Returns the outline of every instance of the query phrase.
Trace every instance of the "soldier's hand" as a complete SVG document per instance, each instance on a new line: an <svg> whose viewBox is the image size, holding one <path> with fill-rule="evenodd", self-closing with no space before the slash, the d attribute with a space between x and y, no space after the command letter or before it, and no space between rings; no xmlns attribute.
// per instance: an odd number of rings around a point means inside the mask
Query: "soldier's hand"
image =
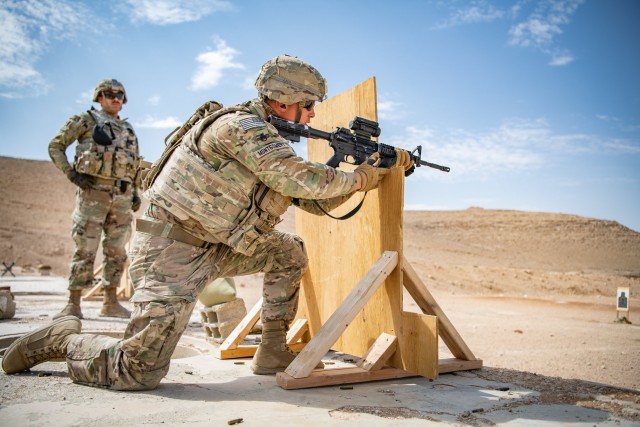
<svg viewBox="0 0 640 427"><path fill-rule="evenodd" d="M94 181L93 177L89 175L76 172L75 170L70 170L67 174L68 179L73 183L82 189L86 189L90 188Z"/></svg>
<svg viewBox="0 0 640 427"><path fill-rule="evenodd" d="M393 167L396 168L402 168L405 172L410 169L415 164L409 152L400 148L395 148L396 157L396 161Z"/></svg>
<svg viewBox="0 0 640 427"><path fill-rule="evenodd" d="M137 195L133 195L132 202L132 208L133 212L136 212L140 209L141 205L141 198Z"/></svg>
<svg viewBox="0 0 640 427"><path fill-rule="evenodd" d="M378 187L379 183L385 175L389 173L389 169L377 167L379 160L379 153L374 153L364 162L357 167L354 172L360 176L361 188L357 191L366 192Z"/></svg>

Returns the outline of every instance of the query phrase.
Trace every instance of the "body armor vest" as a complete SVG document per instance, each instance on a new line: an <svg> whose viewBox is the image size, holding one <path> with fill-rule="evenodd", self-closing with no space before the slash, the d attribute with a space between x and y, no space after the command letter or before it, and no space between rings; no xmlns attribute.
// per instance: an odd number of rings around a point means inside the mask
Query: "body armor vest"
<svg viewBox="0 0 640 427"><path fill-rule="evenodd" d="M130 124L123 120L116 120L104 112L93 111L89 110L88 112L95 122L91 138L85 138L78 141L74 164L74 169L78 172L97 177L119 179L134 183L136 176L139 162L137 138Z"/></svg>
<svg viewBox="0 0 640 427"><path fill-rule="evenodd" d="M181 220L195 219L209 235L206 240L216 243L224 243L243 254L252 255L258 245L264 241L264 234L270 231L280 220L279 216L285 211L273 215L261 209L256 195L264 193L265 187L251 171L239 163L221 158L205 158L197 144L204 130L222 115L244 109L232 107L205 117L186 133L164 164L145 195L150 201L167 210ZM211 164L219 164L218 169L214 168ZM207 157L214 157L209 153ZM254 114L247 110L243 111Z"/></svg>

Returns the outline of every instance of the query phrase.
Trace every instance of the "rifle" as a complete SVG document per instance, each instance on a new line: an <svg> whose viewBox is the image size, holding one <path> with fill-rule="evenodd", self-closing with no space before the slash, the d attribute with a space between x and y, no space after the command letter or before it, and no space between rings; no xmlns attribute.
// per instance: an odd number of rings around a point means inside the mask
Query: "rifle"
<svg viewBox="0 0 640 427"><path fill-rule="evenodd" d="M323 139L329 141L329 145L335 152L326 164L332 167L338 167L340 163L344 162L354 165L362 164L372 153L379 152L381 161L380 167L390 168L396 161L395 147L373 141L371 137L378 137L381 132L377 122L359 117L355 117L349 124L349 129L338 127L334 132L327 132L284 120L270 115L267 121L273 125L282 137L293 142L299 142L301 136L308 138ZM449 167L428 162L421 159L422 146L418 145L413 151L407 151L414 162L413 166L405 172L405 176L411 175L415 170L416 166L426 166L446 172L450 171Z"/></svg>

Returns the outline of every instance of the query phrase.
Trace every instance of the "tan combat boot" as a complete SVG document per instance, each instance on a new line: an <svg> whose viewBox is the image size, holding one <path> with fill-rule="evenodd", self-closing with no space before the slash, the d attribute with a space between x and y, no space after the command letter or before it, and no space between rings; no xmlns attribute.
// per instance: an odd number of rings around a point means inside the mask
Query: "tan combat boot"
<svg viewBox="0 0 640 427"><path fill-rule="evenodd" d="M278 372L283 372L295 358L298 355L290 349L286 343L286 336L287 330L285 322L281 320L279 321L273 321L263 322L262 327L262 340L253 358L251 368L255 375L263 375L274 374ZM315 369L322 369L324 366L321 361Z"/></svg>
<svg viewBox="0 0 640 427"><path fill-rule="evenodd" d="M5 352L2 361L2 368L7 374L11 374L25 371L38 364L51 360L60 359L65 359L67 352L67 348L69 341L81 331L81 322L76 316L65 316L54 321L49 325L38 329L23 336L12 343Z"/></svg>
<svg viewBox="0 0 640 427"><path fill-rule="evenodd" d="M53 320L67 316L74 316L78 318L78 319L82 319L83 317L80 306L81 298L82 294L82 290L71 290L70 293L68 303L63 310L59 313L53 316Z"/></svg>
<svg viewBox="0 0 640 427"><path fill-rule="evenodd" d="M117 295L117 291L116 287L104 287L104 296L103 305L100 312L99 317L106 317L129 318L132 313L124 307L118 302Z"/></svg>

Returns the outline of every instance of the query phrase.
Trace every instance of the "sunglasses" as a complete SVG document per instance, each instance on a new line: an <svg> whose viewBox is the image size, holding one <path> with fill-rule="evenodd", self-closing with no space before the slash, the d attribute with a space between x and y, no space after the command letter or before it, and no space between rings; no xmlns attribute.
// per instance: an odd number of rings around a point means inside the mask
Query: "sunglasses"
<svg viewBox="0 0 640 427"><path fill-rule="evenodd" d="M306 110L311 110L313 109L315 105L315 101L308 101L307 103L303 104L303 108L308 109Z"/></svg>
<svg viewBox="0 0 640 427"><path fill-rule="evenodd" d="M122 100L123 100L125 96L123 92L104 92L103 94L106 98L111 100L116 98Z"/></svg>

